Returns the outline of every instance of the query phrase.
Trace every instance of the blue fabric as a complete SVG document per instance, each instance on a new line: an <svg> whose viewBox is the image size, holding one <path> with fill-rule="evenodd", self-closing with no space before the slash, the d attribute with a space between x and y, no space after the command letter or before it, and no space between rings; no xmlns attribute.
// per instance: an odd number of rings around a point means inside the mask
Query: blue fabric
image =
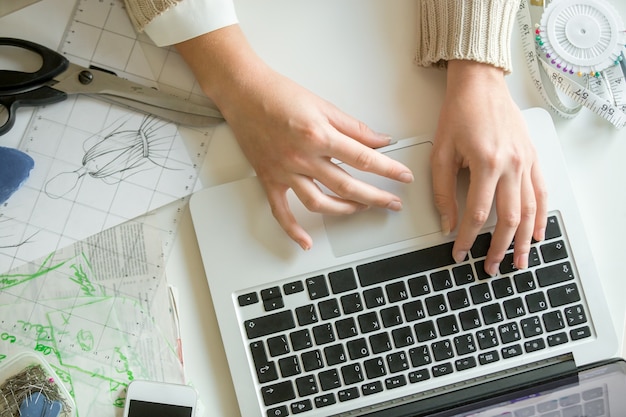
<svg viewBox="0 0 626 417"><path fill-rule="evenodd" d="M0 204L4 203L24 182L28 177L30 172L34 166L34 161L30 156L23 152L12 148L0 147Z"/></svg>

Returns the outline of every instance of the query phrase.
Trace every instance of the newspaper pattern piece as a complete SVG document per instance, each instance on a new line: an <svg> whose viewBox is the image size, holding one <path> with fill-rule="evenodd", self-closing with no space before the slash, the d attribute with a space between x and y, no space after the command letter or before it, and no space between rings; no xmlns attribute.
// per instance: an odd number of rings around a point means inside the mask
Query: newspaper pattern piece
<svg viewBox="0 0 626 417"><path fill-rule="evenodd" d="M158 231L139 223L130 222L108 230L4 274L0 274L0 365L21 352L38 352L48 361L74 399L79 416L115 416L124 405L126 387L135 378L180 383L184 383L183 367L177 350L178 338L177 324L165 275Z"/></svg>
<svg viewBox="0 0 626 417"><path fill-rule="evenodd" d="M78 95L63 102L36 109L18 148L34 158L35 166L29 178L19 191L0 207L0 273L44 256L48 253L171 203L180 202L199 188L198 176L215 127L201 129L184 127L94 98ZM70 61L83 66L94 65L141 84L156 87L164 91L201 104L206 101L191 72L174 48L158 48L144 35L136 34L124 9L122 1L78 0L60 50ZM172 229L162 232L163 241L172 235Z"/></svg>

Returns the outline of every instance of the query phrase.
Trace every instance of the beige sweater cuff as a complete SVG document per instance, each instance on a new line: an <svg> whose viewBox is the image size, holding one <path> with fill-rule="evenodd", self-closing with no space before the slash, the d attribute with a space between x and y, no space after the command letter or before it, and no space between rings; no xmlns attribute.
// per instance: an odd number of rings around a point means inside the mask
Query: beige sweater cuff
<svg viewBox="0 0 626 417"><path fill-rule="evenodd" d="M133 24L137 30L142 31L148 23L152 21L157 16L176 4L182 0L125 0L125 5L128 10L128 14Z"/></svg>
<svg viewBox="0 0 626 417"><path fill-rule="evenodd" d="M511 52L510 47L512 30L515 23L516 12L519 8L519 0L418 0L420 16L420 37L417 48L416 61L418 65L425 66L437 65L445 66L448 61L454 59L470 60L490 64L503 69L509 74L511 70Z"/></svg>

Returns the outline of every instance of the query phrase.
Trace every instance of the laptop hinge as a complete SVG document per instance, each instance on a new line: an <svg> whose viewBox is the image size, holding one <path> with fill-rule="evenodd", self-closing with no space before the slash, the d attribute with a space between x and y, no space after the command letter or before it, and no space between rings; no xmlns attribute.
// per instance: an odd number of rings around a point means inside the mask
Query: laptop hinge
<svg viewBox="0 0 626 417"><path fill-rule="evenodd" d="M536 391L539 384L546 390L555 385L562 385L576 382L578 377L578 371L572 355L564 355L489 375L451 387L446 387L428 392L424 392L411 396L404 401L395 400L392 404L381 404L365 410L361 410L356 415L363 417L434 417L451 410L462 412L464 407L471 405L471 411L483 405L495 404L504 401L513 394L518 398L526 389Z"/></svg>

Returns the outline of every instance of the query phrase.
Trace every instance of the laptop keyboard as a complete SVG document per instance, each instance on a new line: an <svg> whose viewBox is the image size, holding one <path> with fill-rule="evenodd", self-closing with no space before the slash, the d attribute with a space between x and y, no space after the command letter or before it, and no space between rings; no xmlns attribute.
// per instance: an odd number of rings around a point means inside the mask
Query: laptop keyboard
<svg viewBox="0 0 626 417"><path fill-rule="evenodd" d="M507 254L496 277L490 277L484 271L484 259L491 241L490 231L479 235L465 262L456 264L451 256L453 242L293 280L287 280L237 296L238 307L249 350L252 368L259 386L259 399L269 417L278 417L299 414L410 385L514 358L536 351L548 351L556 346L592 336L592 330L560 217L555 213L549 216L545 241L532 243L528 270L518 270L513 267L512 248Z"/></svg>

